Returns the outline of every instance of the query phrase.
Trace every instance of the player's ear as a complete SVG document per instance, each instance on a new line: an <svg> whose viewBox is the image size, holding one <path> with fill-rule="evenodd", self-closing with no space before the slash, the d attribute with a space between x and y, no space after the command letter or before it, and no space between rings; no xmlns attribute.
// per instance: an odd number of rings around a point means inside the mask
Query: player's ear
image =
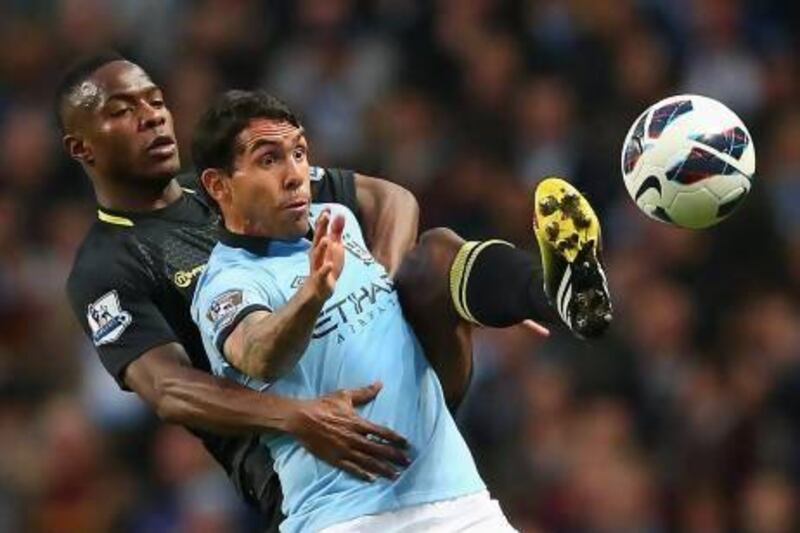
<svg viewBox="0 0 800 533"><path fill-rule="evenodd" d="M216 201L221 206L224 202L226 197L229 196L228 185L226 178L225 173L219 169L214 168L204 169L201 175L200 180L208 195Z"/></svg>
<svg viewBox="0 0 800 533"><path fill-rule="evenodd" d="M93 152L90 146L80 137L73 134L66 134L62 140L63 147L70 157L83 164L91 166L94 162Z"/></svg>

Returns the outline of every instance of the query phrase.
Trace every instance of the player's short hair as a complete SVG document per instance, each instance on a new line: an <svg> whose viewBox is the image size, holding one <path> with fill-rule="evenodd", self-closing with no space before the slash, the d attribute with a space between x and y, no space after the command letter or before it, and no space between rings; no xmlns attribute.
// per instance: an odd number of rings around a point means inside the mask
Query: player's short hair
<svg viewBox="0 0 800 533"><path fill-rule="evenodd" d="M60 130L62 134L66 132L64 120L64 110L66 102L76 89L99 69L109 63L116 61L128 61L118 51L110 50L104 50L80 57L64 71L56 88L54 99L54 113Z"/></svg>
<svg viewBox="0 0 800 533"><path fill-rule="evenodd" d="M218 168L232 174L237 151L237 137L249 124L252 120L261 118L287 122L296 127L300 127L300 120L283 101L263 91L230 90L221 95L201 117L195 127L191 150L194 166L200 176L205 169ZM219 213L219 207L201 184L200 188L209 205Z"/></svg>
<svg viewBox="0 0 800 533"><path fill-rule="evenodd" d="M249 124L252 120L262 118L287 122L296 127L300 127L299 119L282 100L263 91L252 91L232 90L224 93L212 103L211 107L202 115L195 128L192 144L192 155L195 166L200 172L208 168L218 168L232 172L237 148L236 138Z"/></svg>

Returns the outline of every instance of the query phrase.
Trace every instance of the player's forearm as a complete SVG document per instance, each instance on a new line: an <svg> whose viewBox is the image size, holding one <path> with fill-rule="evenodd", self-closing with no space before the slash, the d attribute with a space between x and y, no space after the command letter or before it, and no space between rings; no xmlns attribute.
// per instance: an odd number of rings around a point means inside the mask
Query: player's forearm
<svg viewBox="0 0 800 533"><path fill-rule="evenodd" d="M386 268L390 275L394 275L404 256L416 242L418 230L419 206L413 194L404 188L388 181L357 174L355 180L357 198L364 222L368 244L373 255Z"/></svg>
<svg viewBox="0 0 800 533"><path fill-rule="evenodd" d="M242 349L237 361L231 361L239 370L252 377L267 380L277 379L292 369L307 347L315 324L323 305L324 300L316 296L304 284L289 301L287 305L274 313L261 316L252 321L242 320Z"/></svg>
<svg viewBox="0 0 800 533"><path fill-rule="evenodd" d="M158 394L157 413L162 420L221 434L243 434L270 431L288 431L292 417L298 412L300 402L294 399L256 392L229 381L200 372L193 372L191 377L185 376L171 376L160 380Z"/></svg>
<svg viewBox="0 0 800 533"><path fill-rule="evenodd" d="M177 343L170 343L150 349L128 365L124 375L125 384L152 407L162 420L218 433L240 434L270 430L287 431L292 421L298 418L300 404L297 400L259 393L227 380L215 377L192 367L182 346Z"/></svg>

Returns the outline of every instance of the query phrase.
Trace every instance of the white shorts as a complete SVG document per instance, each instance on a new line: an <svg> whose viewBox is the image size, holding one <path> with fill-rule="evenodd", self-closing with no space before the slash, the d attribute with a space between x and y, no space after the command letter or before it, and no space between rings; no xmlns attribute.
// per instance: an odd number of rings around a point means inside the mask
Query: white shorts
<svg viewBox="0 0 800 533"><path fill-rule="evenodd" d="M411 506L379 514L364 516L325 528L321 533L356 533L365 532L396 533L429 532L452 533L458 532L473 533L503 533L516 531L508 522L496 500L491 499L487 490L478 493L453 499Z"/></svg>

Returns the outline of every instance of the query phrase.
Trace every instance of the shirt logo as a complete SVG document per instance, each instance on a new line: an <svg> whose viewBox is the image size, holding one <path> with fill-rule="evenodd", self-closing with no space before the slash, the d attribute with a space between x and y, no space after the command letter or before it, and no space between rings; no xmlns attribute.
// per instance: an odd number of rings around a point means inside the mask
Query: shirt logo
<svg viewBox="0 0 800 533"><path fill-rule="evenodd" d="M117 340L132 322L132 317L130 313L122 309L120 303L117 291L113 290L102 296L93 303L88 305L87 320L91 330L93 342L97 346L108 344Z"/></svg>
<svg viewBox="0 0 800 533"><path fill-rule="evenodd" d="M241 309L243 302L243 291L239 289L231 289L220 294L212 300L207 313L208 320L212 322L216 330L220 329L231 323L237 312Z"/></svg>
<svg viewBox="0 0 800 533"><path fill-rule="evenodd" d="M341 344L347 337L359 333L367 328L371 322L384 313L390 308L398 305L392 280L384 273L379 279L371 280L349 294L334 301L330 301L320 313L312 331L312 340L320 339L332 334L336 334L336 343Z"/></svg>
<svg viewBox="0 0 800 533"><path fill-rule="evenodd" d="M173 279L176 286L180 288L185 288L189 286L192 282L205 268L206 264L205 263L196 266L189 270L183 271L179 271L175 272Z"/></svg>
<svg viewBox="0 0 800 533"><path fill-rule="evenodd" d="M375 263L375 259L367 249L359 244L348 232L345 232L343 236L343 242L345 250L365 265L368 266Z"/></svg>

